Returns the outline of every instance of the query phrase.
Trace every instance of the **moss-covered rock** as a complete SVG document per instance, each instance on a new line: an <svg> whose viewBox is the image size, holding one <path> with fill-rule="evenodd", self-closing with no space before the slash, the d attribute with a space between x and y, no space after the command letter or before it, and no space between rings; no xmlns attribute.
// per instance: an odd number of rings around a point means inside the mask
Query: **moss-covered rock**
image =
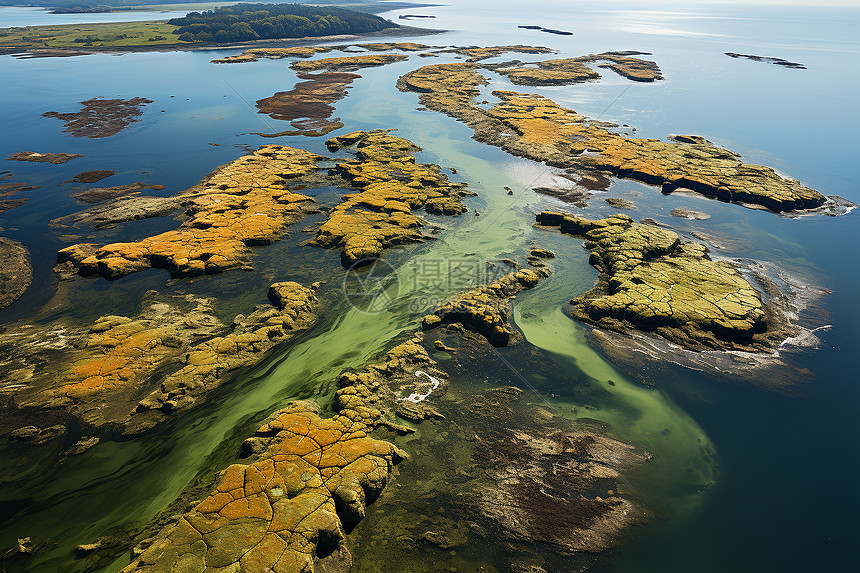
<svg viewBox="0 0 860 573"><path fill-rule="evenodd" d="M591 251L590 263L601 272L598 283L591 291L571 301L571 311L577 318L596 325L614 329L635 328L651 331L692 348L765 349L768 343L762 336L767 329L766 311L760 294L730 262L711 260L705 245L682 241L674 231L658 227L636 223L624 214L597 220L554 212L544 212L537 215L537 222L543 226L558 227L563 233L585 237L585 247Z"/></svg>
<svg viewBox="0 0 860 573"><path fill-rule="evenodd" d="M516 295L537 285L549 272L544 266L531 269L523 269L509 273L492 283L446 299L434 312L423 319L422 326L424 330L430 330L444 324L458 323L484 336L493 345L499 347L509 345L516 334L510 322L511 302Z"/></svg>

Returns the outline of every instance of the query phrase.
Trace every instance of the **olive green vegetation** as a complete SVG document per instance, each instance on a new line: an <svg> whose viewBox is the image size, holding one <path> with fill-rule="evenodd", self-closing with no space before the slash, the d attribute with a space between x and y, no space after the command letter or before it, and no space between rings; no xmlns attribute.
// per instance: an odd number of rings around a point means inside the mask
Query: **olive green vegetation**
<svg viewBox="0 0 860 573"><path fill-rule="evenodd" d="M299 4L241 4L203 12L190 12L185 17L172 19L168 22L181 27L177 31L182 40L200 42L232 42L268 39L312 37L341 34L351 34L372 32L399 26L378 16L337 7L324 7Z"/></svg>
<svg viewBox="0 0 860 573"><path fill-rule="evenodd" d="M0 29L0 48L19 48L23 49L40 48L124 47L171 45L188 43L178 39L174 32L178 27L162 22L126 22L124 23L104 23L4 28Z"/></svg>
<svg viewBox="0 0 860 573"><path fill-rule="evenodd" d="M326 35L366 33L398 26L380 17L335 7L327 8L297 4L282 5L266 4L244 4L240 7L225 7L203 12L191 12L184 17L164 22L144 22L106 23L0 28L0 48L7 52L11 49L112 48L146 47L191 44L219 44L266 39L317 37Z"/></svg>

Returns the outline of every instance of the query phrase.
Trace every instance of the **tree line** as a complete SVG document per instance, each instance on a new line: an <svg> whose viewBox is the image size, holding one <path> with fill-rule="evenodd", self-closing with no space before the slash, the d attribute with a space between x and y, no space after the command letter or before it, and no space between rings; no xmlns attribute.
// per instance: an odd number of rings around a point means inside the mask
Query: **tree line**
<svg viewBox="0 0 860 573"><path fill-rule="evenodd" d="M398 26L378 16L335 7L310 6L301 4L241 4L202 12L190 12L185 17L170 19L167 23L179 27L173 32L179 35L179 40L189 42L215 42L219 43L236 42L263 39L294 38L371 32Z"/></svg>

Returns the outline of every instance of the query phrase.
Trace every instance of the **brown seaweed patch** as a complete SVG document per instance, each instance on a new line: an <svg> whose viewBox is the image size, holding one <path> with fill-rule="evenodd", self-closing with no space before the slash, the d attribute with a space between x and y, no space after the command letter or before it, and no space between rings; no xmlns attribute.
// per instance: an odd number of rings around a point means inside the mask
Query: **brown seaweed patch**
<svg viewBox="0 0 860 573"><path fill-rule="evenodd" d="M79 154L57 153L42 153L27 151L15 153L6 159L8 160L32 162L41 162L55 164L61 164L76 158L84 157L84 155Z"/></svg>
<svg viewBox="0 0 860 573"><path fill-rule="evenodd" d="M113 176L116 172L112 170L93 170L83 172L76 175L70 180L63 183L95 183L105 178Z"/></svg>
<svg viewBox="0 0 860 573"><path fill-rule="evenodd" d="M258 134L268 137L290 135L322 136L344 125L338 119L328 120L336 110L331 104L346 97L348 88L354 80L362 77L358 74L333 72L316 74L302 73L297 74L299 78L306 81L297 83L290 91L276 93L272 96L258 100L256 104L261 113L267 114L274 119L290 121L295 130L286 131L275 134Z"/></svg>
<svg viewBox="0 0 860 573"><path fill-rule="evenodd" d="M80 111L63 113L52 111L43 113L41 117L50 117L63 120L65 124L63 131L69 133L75 137L103 138L115 135L133 123L139 121L143 112L142 107L154 101L141 97L136 97L128 100L94 98L80 102L83 107Z"/></svg>
<svg viewBox="0 0 860 573"><path fill-rule="evenodd" d="M0 309L6 308L20 297L29 286L32 280L32 268L30 262L29 251L20 243L0 236L0 260L2 264L0 268Z"/></svg>
<svg viewBox="0 0 860 573"><path fill-rule="evenodd" d="M165 187L159 184L149 184L142 182L137 182L131 184L100 188L94 188L86 189L77 193L69 194L70 197L84 203L97 203L106 200L126 195L146 189L159 190L163 190Z"/></svg>

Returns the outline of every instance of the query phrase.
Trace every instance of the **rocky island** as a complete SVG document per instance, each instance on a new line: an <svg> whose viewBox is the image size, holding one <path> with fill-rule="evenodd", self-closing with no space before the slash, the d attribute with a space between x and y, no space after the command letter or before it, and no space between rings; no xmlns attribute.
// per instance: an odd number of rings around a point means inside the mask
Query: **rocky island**
<svg viewBox="0 0 860 573"><path fill-rule="evenodd" d="M43 113L42 117L56 118L66 122L63 131L71 134L75 137L98 138L112 137L133 123L138 122L143 113L143 106L154 102L142 97L137 97L127 100L94 98L80 102L83 107L80 111L63 113L52 111Z"/></svg>
<svg viewBox="0 0 860 573"><path fill-rule="evenodd" d="M793 332L781 310L766 306L758 290L729 261L713 261L704 245L681 240L674 231L650 225L637 223L624 214L597 220L560 213L542 212L537 215L537 223L543 226L559 228L562 233L584 237L591 254L590 262L601 272L597 285L582 296L572 300L570 310L576 318L606 328L616 330L638 329L648 331L688 348L763 351L772 349Z"/></svg>
<svg viewBox="0 0 860 573"><path fill-rule="evenodd" d="M794 180L781 176L769 167L744 163L739 154L716 146L699 136L675 136L672 142L625 137L543 96L500 90L492 92L500 101L488 109L480 108L475 101L479 87L488 83L476 64L440 64L420 68L401 77L397 84L401 90L416 92L422 105L461 120L475 130L475 139L500 147L509 153L537 160L553 166L592 170L660 186L665 195L682 187L719 200L750 206L760 206L777 213L816 209L828 204L828 198ZM621 68L611 68L620 73L634 75L629 64Z"/></svg>

